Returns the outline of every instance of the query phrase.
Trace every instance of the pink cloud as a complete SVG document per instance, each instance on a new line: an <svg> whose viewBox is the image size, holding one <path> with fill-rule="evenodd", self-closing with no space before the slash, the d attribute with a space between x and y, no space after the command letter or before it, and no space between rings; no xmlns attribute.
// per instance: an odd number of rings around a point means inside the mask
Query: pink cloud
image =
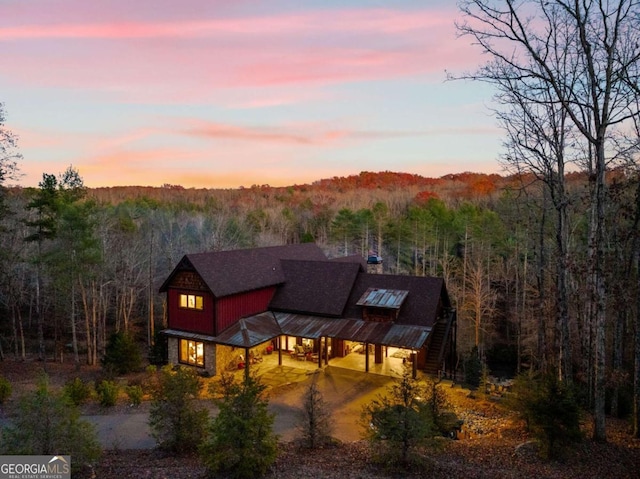
<svg viewBox="0 0 640 479"><path fill-rule="evenodd" d="M313 140L300 132L290 131L286 131L278 128L266 127L242 127L234 125L206 122L196 122L191 126L181 131L185 134L210 139L223 139L268 142L305 144L310 144Z"/></svg>
<svg viewBox="0 0 640 479"><path fill-rule="evenodd" d="M295 124L276 126L243 126L226 123L208 122L200 120L187 120L185 127L179 127L177 132L190 136L213 140L228 140L263 143L291 144L303 146L319 146L346 141L364 141L383 140L412 137L423 137L447 135L455 136L462 135L494 135L500 130L494 126L431 128L422 130L366 130L342 128L338 129L327 124L299 122Z"/></svg>
<svg viewBox="0 0 640 479"><path fill-rule="evenodd" d="M260 16L249 16L241 18L221 18L202 20L188 20L147 22L137 21L101 22L90 21L74 23L56 21L49 23L45 21L28 25L0 27L0 39L7 40L38 39L112 39L159 38L164 37L181 38L192 37L196 38L234 35L273 36L278 37L303 34L307 36L318 33L324 35L339 33L360 34L374 33L394 36L412 31L425 31L444 28L451 31L452 25L451 11L430 9L405 11L381 9L366 9L358 10L340 9L310 11L303 13Z"/></svg>
<svg viewBox="0 0 640 479"><path fill-rule="evenodd" d="M332 129L325 125L308 123L300 123L278 126L243 126L195 120L191 120L187 126L180 130L183 134L211 140L230 140L248 142L268 143L286 145L312 146L316 147L321 145L335 142L357 136L352 131Z"/></svg>
<svg viewBox="0 0 640 479"><path fill-rule="evenodd" d="M243 87L287 86L295 84L317 85L420 76L436 73L443 78L445 68L457 68L475 59L475 54L461 42L455 42L452 12L429 9L415 10L324 10L254 17L142 22L137 21L72 23L44 21L30 25L10 25L0 28L0 43L6 42L4 63L10 66L4 72L6 78L19 84L49 85L68 88L95 89L130 100L143 101L147 98L202 102L214 88L235 89ZM41 42L47 42L44 48L34 48Z"/></svg>
<svg viewBox="0 0 640 479"><path fill-rule="evenodd" d="M33 124L43 125L43 117L57 122L49 132L21 128L21 144L37 185L43 171L61 172L70 162L79 167L88 185L181 183L186 186L233 186L269 183L275 185L298 183L334 175L356 173L347 169L361 158L389 154L398 166L402 149L386 140L447 136L445 143L459 142L457 137L495 134L494 128L447 128L447 124L458 125L457 118L474 117L460 111L458 98L451 102L455 115L439 102L432 115L443 121L430 123L426 115L395 110L390 98L397 94L400 108L413 108L405 92L398 91L406 85L416 92L415 110L429 111L430 84L444 80L444 69L461 70L477 63L477 53L463 41L455 41L455 5L439 9L424 1L421 8L349 8L327 7L312 9L286 1L226 0L112 0L105 2L32 0L0 2L0 44L3 68L0 74L0 89L14 95L32 116L45 107L50 109ZM36 173L38 159L48 160L50 165ZM384 112L402 123L385 125ZM421 148L423 141L408 141L408 148ZM278 106L270 111L238 111ZM361 84L340 88L341 84L357 82ZM380 113L374 109L380 99ZM414 151L405 155L421 156Z"/></svg>

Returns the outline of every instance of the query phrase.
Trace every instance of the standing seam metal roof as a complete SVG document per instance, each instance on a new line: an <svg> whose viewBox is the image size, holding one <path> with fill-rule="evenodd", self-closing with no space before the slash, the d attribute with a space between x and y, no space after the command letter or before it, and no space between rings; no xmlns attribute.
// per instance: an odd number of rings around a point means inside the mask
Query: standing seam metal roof
<svg viewBox="0 0 640 479"><path fill-rule="evenodd" d="M286 335L314 339L325 337L417 350L423 347L432 328L427 327L402 325L388 323L379 323L356 319L336 318L331 318L285 313L276 313L267 312L241 319L218 336L195 334L177 330L165 330L164 334L171 336L212 342L234 347L251 348L282 335Z"/></svg>
<svg viewBox="0 0 640 479"><path fill-rule="evenodd" d="M399 290L370 287L366 291L358 301L356 305L360 306L375 307L391 309L400 309L409 292L405 290Z"/></svg>

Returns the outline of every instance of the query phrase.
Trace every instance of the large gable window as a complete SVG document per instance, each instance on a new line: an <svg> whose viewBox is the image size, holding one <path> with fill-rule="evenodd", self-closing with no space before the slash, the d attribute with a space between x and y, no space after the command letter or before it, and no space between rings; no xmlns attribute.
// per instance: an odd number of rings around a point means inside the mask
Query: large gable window
<svg viewBox="0 0 640 479"><path fill-rule="evenodd" d="M179 306L182 308L199 310L203 310L203 296L199 295L189 294L179 294Z"/></svg>
<svg viewBox="0 0 640 479"><path fill-rule="evenodd" d="M204 343L196 341L184 339L180 339L180 350L179 352L180 362L190 365L204 367Z"/></svg>

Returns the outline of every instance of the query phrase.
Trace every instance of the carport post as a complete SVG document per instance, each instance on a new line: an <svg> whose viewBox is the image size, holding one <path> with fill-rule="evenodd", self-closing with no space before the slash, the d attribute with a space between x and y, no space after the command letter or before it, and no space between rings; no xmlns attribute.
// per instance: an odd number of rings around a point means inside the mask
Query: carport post
<svg viewBox="0 0 640 479"><path fill-rule="evenodd" d="M365 372L369 372L369 348L368 350L369 343L366 343L365 341Z"/></svg>
<svg viewBox="0 0 640 479"><path fill-rule="evenodd" d="M417 378L417 354L414 352L411 353L412 357L412 378L415 379Z"/></svg>
<svg viewBox="0 0 640 479"><path fill-rule="evenodd" d="M249 352L249 348L245 346L245 380L248 381L249 379L250 373L249 369L250 361Z"/></svg>
<svg viewBox="0 0 640 479"><path fill-rule="evenodd" d="M326 335L324 338L324 350L325 366L328 365L328 339L329 339Z"/></svg>

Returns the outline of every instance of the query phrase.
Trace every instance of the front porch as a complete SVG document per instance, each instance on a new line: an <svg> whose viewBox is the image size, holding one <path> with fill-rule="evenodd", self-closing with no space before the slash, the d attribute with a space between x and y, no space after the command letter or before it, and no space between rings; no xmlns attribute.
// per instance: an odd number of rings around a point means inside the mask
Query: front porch
<svg viewBox="0 0 640 479"><path fill-rule="evenodd" d="M363 347L354 347L352 351L342 357L329 358L328 363L324 360L319 364L318 354L310 353L303 356L296 355L292 350L282 350L280 355L276 349L270 354L253 355L259 358L248 365L250 371L257 371L261 376L263 372L274 370L280 366L283 372L292 369L303 371L307 374L311 374L328 366L362 372L367 372L367 358ZM394 377L402 377L404 366L412 364L406 360L411 355L411 351L392 347L383 347L383 362L375 363L373 351L369 351L368 373ZM239 367L239 371L243 371L243 367Z"/></svg>
<svg viewBox="0 0 640 479"><path fill-rule="evenodd" d="M435 331L430 327L377 322L342 318L325 318L292 314L267 312L241 319L216 337L196 334L175 330L165 330L169 338L169 360L171 364L181 363L202 368L211 375L242 370L248 375L252 367L266 361L273 366L285 366L306 370L318 370L329 365L340 368L389 376L401 376L407 363L412 367L413 377L417 377L418 371L424 371L433 375L439 375L441 366L455 349L455 339L451 340L451 325L455 323L455 314L450 315L447 321L436 323ZM433 370L427 370L426 365L431 365Z"/></svg>

